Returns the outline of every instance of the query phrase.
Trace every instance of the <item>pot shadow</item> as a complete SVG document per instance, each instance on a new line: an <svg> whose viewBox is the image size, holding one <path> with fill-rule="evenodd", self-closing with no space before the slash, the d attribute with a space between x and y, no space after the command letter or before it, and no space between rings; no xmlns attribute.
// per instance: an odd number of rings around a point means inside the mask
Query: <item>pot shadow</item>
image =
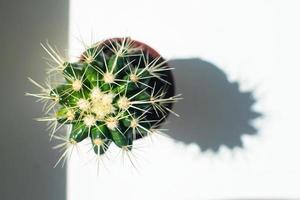
<svg viewBox="0 0 300 200"><path fill-rule="evenodd" d="M251 91L245 92L240 92L238 82L229 82L225 73L212 63L196 58L190 59L175 59L169 61L170 67L175 68L174 75L176 82L176 87L177 93L183 93L184 99L175 104L174 109L181 117L170 116L169 123L164 126L170 130L168 133L172 138L185 143L195 143L200 146L202 151L211 150L217 152L222 144L231 149L238 147L242 147L241 136L245 134L253 135L257 133L257 129L250 124L251 121L263 115L251 109L255 102L256 102Z"/></svg>

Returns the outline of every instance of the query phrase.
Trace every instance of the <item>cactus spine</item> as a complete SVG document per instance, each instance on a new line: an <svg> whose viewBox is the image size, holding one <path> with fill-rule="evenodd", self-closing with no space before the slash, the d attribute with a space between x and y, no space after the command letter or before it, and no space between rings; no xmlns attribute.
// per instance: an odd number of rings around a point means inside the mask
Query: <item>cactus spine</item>
<svg viewBox="0 0 300 200"><path fill-rule="evenodd" d="M146 49L144 44L135 41L128 38L115 38L97 43L86 49L78 62L70 63L61 58L51 46L44 47L54 61L57 67L50 70L50 77L53 72L60 74L64 81L54 87L50 83L46 83L47 88L43 86L30 79L30 80L42 90L39 94L35 94L27 93L27 95L34 96L47 103L46 108L46 113L48 116L38 119L41 121L49 121L52 128L51 138L54 137L64 141L63 145L58 145L57 148L63 147L66 148L65 155L70 147L88 138L91 142L92 148L97 155L101 155L105 153L112 142L117 146L127 151L131 150L135 140L149 135L157 131L160 124L167 116L170 112L176 114L171 109L171 105L175 102L180 99L179 95L174 96L173 82L170 70L165 60ZM67 139L55 135L56 131L66 123L72 127ZM52 115L49 113L53 111Z"/></svg>

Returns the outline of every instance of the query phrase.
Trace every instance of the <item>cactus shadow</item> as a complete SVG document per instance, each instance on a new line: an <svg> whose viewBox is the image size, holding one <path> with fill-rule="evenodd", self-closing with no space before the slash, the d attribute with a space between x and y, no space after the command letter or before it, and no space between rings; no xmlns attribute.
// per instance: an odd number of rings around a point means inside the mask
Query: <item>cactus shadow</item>
<svg viewBox="0 0 300 200"><path fill-rule="evenodd" d="M205 151L209 150L217 152L222 145L226 146L231 149L238 147L243 147L241 140L241 135L246 134L253 135L257 134L257 129L251 125L251 121L262 116L262 114L252 110L252 107L256 101L253 96L251 91L243 92L239 91L239 84L236 82L229 82L225 73L215 65L206 61L196 58L189 59L175 59L169 61L170 66L175 68L174 75L176 86L176 92L183 94L184 99L175 104L174 110L180 114L180 119L174 116L170 116L169 123L165 125L170 131L167 133L174 139L188 144L195 143L200 146L201 150Z"/></svg>

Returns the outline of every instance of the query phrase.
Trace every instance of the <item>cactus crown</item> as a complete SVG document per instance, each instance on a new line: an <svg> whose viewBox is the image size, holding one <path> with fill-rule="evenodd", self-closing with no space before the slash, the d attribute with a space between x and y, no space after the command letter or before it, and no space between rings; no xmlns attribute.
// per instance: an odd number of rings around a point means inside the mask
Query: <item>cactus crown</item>
<svg viewBox="0 0 300 200"><path fill-rule="evenodd" d="M42 101L48 102L45 107L47 116L52 109L53 115L38 119L41 121L49 121L52 128L51 138L53 137L64 140L63 144L56 147L65 147L67 152L68 147L73 146L89 137L93 150L98 155L104 154L112 142L117 146L129 152L132 149L133 141L153 133L158 130L158 126L167 116L170 112L176 115L171 109L171 105L179 99L179 95L174 96L173 82L170 70L165 60L160 57L156 52L149 52L146 45L132 40L129 38L122 39L112 39L97 43L92 46L87 48L78 62L71 63L63 60L54 50L50 45L44 48L55 62L57 67L50 71L50 78L53 71L57 72L62 75L64 81L52 87L48 82L46 87L42 86L31 79L30 80L42 90L39 94L35 94L27 93L28 95L38 97ZM69 124L72 128L67 138L62 138L53 134L64 124Z"/></svg>

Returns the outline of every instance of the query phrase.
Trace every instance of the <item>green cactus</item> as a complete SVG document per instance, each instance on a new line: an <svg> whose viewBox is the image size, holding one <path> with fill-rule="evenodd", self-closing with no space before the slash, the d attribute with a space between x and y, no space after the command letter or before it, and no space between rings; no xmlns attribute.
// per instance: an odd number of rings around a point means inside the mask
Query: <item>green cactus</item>
<svg viewBox="0 0 300 200"><path fill-rule="evenodd" d="M170 112L176 114L171 109L172 104L180 99L179 95L174 96L174 85L171 72L165 60L158 55L155 51L143 43L137 42L128 38L116 38L97 43L86 49L78 62L70 63L61 58L51 46L44 47L54 61L57 67L53 68L49 71L51 80L53 72L60 74L63 79L62 83L58 84L54 87L48 82L45 87L30 79L29 80L40 88L41 92L37 94L27 93L27 95L36 97L47 103L45 109L47 116L39 119L39 121L51 121L50 126L52 129L51 138L53 137L64 140L63 145L58 145L57 148L63 146L67 148L89 138L91 142L92 148L97 155L101 155L105 153L112 142L117 146L127 151L131 150L133 146L133 142L138 139L149 135L157 131L159 126L165 119ZM71 125L71 130L66 139L55 135L56 131L65 124Z"/></svg>

